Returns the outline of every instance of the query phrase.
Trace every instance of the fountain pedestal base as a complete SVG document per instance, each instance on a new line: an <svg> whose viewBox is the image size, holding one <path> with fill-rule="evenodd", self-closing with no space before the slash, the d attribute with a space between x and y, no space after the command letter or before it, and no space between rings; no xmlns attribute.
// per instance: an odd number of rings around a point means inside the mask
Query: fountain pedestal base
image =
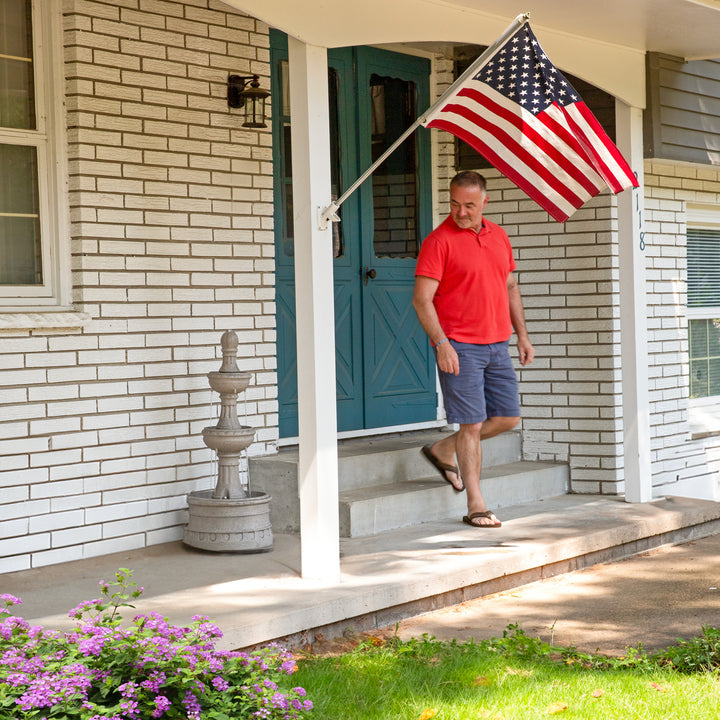
<svg viewBox="0 0 720 720"><path fill-rule="evenodd" d="M196 548L218 552L229 552L246 553L269 551L273 550L273 537L269 514L271 496L265 493L250 493L248 497L233 499L217 499L212 497L213 490L191 492L187 497L190 513L183 540L185 544Z"/></svg>

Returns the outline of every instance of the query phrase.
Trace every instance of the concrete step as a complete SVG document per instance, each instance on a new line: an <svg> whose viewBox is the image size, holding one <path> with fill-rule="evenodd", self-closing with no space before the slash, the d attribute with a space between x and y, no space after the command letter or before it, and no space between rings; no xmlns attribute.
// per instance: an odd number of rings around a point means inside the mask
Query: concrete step
<svg viewBox="0 0 720 720"><path fill-rule="evenodd" d="M343 443L339 447L339 456L340 492L394 482L426 478L437 473L420 451L423 445L431 444L443 437L447 436L448 432L431 432L429 433L412 433L395 437L366 440L355 440ZM487 468L521 460L521 441L519 432L510 432L483 442L483 467Z"/></svg>
<svg viewBox="0 0 720 720"><path fill-rule="evenodd" d="M448 518L460 518L467 513L465 493L455 493L435 472L433 476L354 489L340 493L340 536L351 538L372 535L390 530ZM488 507L495 509L523 503L530 503L566 493L569 485L569 471L567 465L518 461L484 469L481 488Z"/></svg>
<svg viewBox="0 0 720 720"><path fill-rule="evenodd" d="M446 483L439 482L437 473L420 452L420 448L448 435L449 430L433 430L343 441L338 446L339 491L342 493L396 483L435 478L437 484L447 489ZM271 495L271 524L275 533L299 533L298 467L298 451L296 447L282 448L277 455L249 459L249 482L251 491L262 491ZM483 442L483 458L484 474L490 478L492 468L521 460L520 433L510 432Z"/></svg>

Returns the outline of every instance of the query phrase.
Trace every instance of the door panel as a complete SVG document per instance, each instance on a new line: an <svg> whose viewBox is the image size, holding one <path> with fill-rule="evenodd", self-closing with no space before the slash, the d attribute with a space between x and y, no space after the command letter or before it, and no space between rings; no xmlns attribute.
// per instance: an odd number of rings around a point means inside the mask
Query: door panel
<svg viewBox="0 0 720 720"><path fill-rule="evenodd" d="M334 255L333 270L334 274L337 416L338 430L345 431L363 427L362 302L358 270L360 259L358 224L358 197L351 197L339 209L341 223L333 223ZM352 48L341 48L328 51L331 140L331 159L332 193L335 200L356 178L357 156L355 151L357 131L356 114L354 110L353 53Z"/></svg>
<svg viewBox="0 0 720 720"><path fill-rule="evenodd" d="M281 437L289 437L297 435L298 429L297 380L297 366L295 312L295 287L291 277L285 272L281 272L281 268L278 263L276 277L276 314L278 358L278 378L279 428Z"/></svg>
<svg viewBox="0 0 720 720"><path fill-rule="evenodd" d="M365 329L365 345L364 350L366 373L366 419L369 427L405 424L434 419L436 410L434 358L428 350L427 337L418 322L412 303L412 284L405 279L401 282L395 281L390 271L385 271L374 282L373 290L365 295L364 309ZM434 384L428 387L430 379Z"/></svg>
<svg viewBox="0 0 720 720"><path fill-rule="evenodd" d="M412 306L416 258L422 239L431 229L431 199L427 179L430 174L429 137L421 128L404 141L377 170L361 190L361 249L364 266L374 271L374 277L363 284L363 351L365 375L365 409L366 427L398 425L435 419L437 404L434 357ZM368 48L357 48L357 62L360 141L359 146L361 164L368 167L394 142L429 104L428 63L421 59Z"/></svg>
<svg viewBox="0 0 720 720"><path fill-rule="evenodd" d="M336 275L334 299L335 305L336 380L338 430L355 429L363 426L363 405L359 398L362 392L362 355L360 345L360 294L356 283L345 282L345 278L338 280Z"/></svg>

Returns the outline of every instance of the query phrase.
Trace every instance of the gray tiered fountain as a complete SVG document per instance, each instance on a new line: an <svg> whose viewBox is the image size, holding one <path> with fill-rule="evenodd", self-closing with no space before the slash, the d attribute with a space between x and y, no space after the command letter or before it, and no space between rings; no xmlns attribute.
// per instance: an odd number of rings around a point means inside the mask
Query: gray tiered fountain
<svg viewBox="0 0 720 720"><path fill-rule="evenodd" d="M204 428L203 439L206 445L216 451L218 459L218 480L214 490L195 491L188 495L189 521L184 534L184 544L201 549L222 552L259 552L272 550L273 538L269 515L270 497L267 493L246 491L240 478L239 463L241 453L253 442L254 429L240 424L237 414L237 397L249 384L252 373L240 371L236 363L238 338L235 332L226 330L221 339L223 360L219 371L208 373L210 387L221 395L220 416L217 425Z"/></svg>

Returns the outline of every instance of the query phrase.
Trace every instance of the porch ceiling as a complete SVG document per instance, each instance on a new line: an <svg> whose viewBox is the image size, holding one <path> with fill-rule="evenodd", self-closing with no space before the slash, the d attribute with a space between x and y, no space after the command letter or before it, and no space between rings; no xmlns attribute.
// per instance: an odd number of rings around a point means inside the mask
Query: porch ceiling
<svg viewBox="0 0 720 720"><path fill-rule="evenodd" d="M527 12L539 37L565 36L591 43L601 43L638 52L654 51L670 54L690 60L720 57L718 30L720 26L720 0L606 0L601 4L587 0L522 0L512 3L491 0L332 0L225 0L230 4L309 44L326 47L390 43L438 42L490 44L518 13Z"/></svg>

